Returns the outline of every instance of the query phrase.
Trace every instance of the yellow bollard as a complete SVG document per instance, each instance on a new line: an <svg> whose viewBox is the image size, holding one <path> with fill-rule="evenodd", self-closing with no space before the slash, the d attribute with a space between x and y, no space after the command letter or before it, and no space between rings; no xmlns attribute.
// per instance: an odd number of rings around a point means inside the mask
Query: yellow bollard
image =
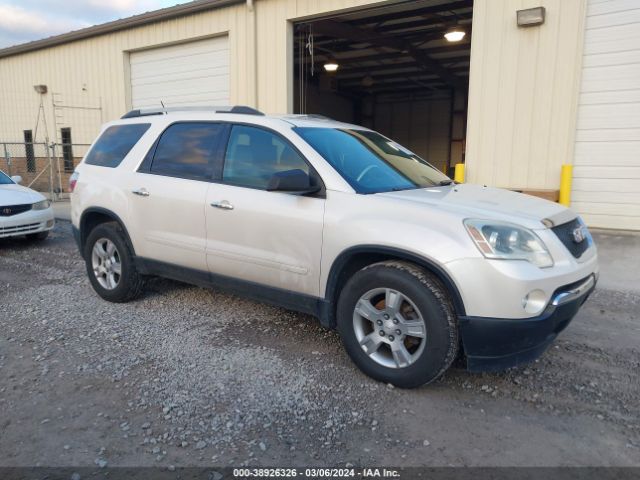
<svg viewBox="0 0 640 480"><path fill-rule="evenodd" d="M458 183L464 183L465 177L465 166L463 163L459 163L455 165L454 176L454 181Z"/></svg>
<svg viewBox="0 0 640 480"><path fill-rule="evenodd" d="M562 165L560 185L559 198L558 202L563 205L569 207L570 205L571 194L572 180L572 170L573 166L569 164L564 164L566 165Z"/></svg>

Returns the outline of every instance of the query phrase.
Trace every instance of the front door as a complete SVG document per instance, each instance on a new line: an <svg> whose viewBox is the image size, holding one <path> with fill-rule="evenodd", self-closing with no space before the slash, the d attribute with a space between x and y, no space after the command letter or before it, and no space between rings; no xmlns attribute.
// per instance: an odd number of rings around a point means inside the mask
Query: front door
<svg viewBox="0 0 640 480"><path fill-rule="evenodd" d="M205 210L207 234L206 256L210 271L215 274L237 278L268 286L315 296L319 296L320 261L325 200L319 196L304 196L267 191L266 186L272 174L278 171L300 169L316 178L316 174L296 149L283 137L269 130L254 126L234 125L231 129L226 150L221 182L211 184L208 191Z"/></svg>

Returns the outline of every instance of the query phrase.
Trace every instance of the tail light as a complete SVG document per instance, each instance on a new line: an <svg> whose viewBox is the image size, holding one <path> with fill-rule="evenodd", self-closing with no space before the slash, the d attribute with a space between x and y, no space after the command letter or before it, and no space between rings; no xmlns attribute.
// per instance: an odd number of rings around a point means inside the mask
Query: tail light
<svg viewBox="0 0 640 480"><path fill-rule="evenodd" d="M69 193L73 193L74 190L79 176L79 173L75 170L70 177L69 180Z"/></svg>

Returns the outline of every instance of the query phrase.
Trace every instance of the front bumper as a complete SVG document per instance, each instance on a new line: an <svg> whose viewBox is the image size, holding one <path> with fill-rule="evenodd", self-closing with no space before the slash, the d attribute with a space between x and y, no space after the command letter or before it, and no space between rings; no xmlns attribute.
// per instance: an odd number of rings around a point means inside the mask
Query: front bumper
<svg viewBox="0 0 640 480"><path fill-rule="evenodd" d="M560 288L555 291L548 306L541 315L532 318L518 319L506 319L462 316L459 320L459 324L468 370L473 372L502 370L534 360L541 355L561 331L565 329L594 289L597 281L597 275L593 274L577 282Z"/></svg>
<svg viewBox="0 0 640 480"><path fill-rule="evenodd" d="M50 230L54 227L55 223L53 211L51 207L44 210L32 210L10 217L0 217L0 238L20 236L37 233Z"/></svg>

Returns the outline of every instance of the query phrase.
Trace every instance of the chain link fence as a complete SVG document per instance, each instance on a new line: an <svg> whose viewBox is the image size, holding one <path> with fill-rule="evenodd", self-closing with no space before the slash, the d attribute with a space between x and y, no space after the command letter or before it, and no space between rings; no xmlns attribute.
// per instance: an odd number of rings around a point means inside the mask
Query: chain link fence
<svg viewBox="0 0 640 480"><path fill-rule="evenodd" d="M23 185L45 194L53 201L61 200L68 198L68 188L69 178L76 166L82 159L90 145L74 143L52 143L48 144L39 142L28 143L22 142L0 142L0 169L10 176L21 176Z"/></svg>

